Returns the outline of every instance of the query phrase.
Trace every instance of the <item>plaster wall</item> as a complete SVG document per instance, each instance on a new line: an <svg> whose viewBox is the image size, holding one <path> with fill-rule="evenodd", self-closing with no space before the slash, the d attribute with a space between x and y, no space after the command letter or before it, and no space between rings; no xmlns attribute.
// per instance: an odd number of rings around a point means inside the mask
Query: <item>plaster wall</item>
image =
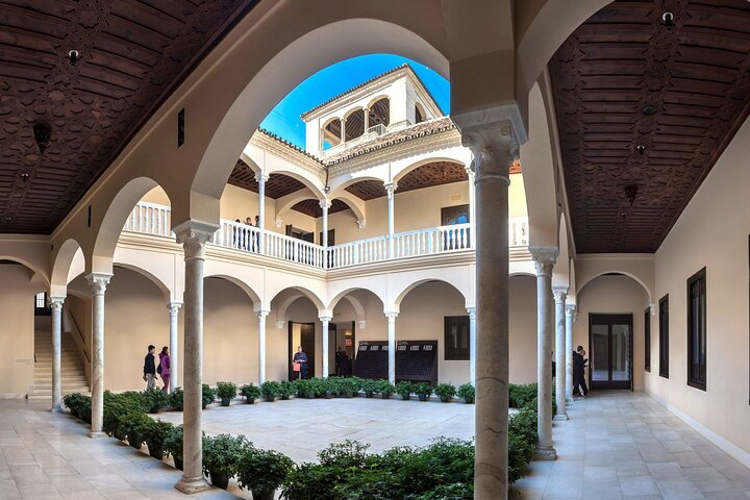
<svg viewBox="0 0 750 500"><path fill-rule="evenodd" d="M589 343L589 317L590 313L599 314L633 314L633 377L635 390L644 390L644 351L645 347L644 324L644 311L649 305L648 295L643 287L632 278L624 276L600 276L589 282L578 294L578 317L574 324L573 346L582 345L587 352L587 357L591 360L592 352ZM586 375L588 384L589 376L587 368Z"/></svg>
<svg viewBox="0 0 750 500"><path fill-rule="evenodd" d="M748 234L750 230L750 202L745 187L750 185L750 171L747 167L750 154L750 122L746 121L727 148L688 205L656 253L656 301L668 294L670 299L669 321L670 361L669 380L658 375L658 320L652 321L652 370L646 377L646 391L736 447L725 446L728 452L750 467L750 435L747 431L747 424L750 420L748 365L749 336L748 313ZM687 386L687 278L706 267L707 301L707 387L704 391Z"/></svg>
<svg viewBox="0 0 750 500"><path fill-rule="evenodd" d="M27 394L29 386L33 384L34 360L34 315L33 298L35 294L45 291L46 286L40 282L31 282L34 272L24 266L16 264L0 264L0 319L0 346L0 398L21 398Z"/></svg>
<svg viewBox="0 0 750 500"><path fill-rule="evenodd" d="M537 337L536 280L534 276L521 275L509 277L509 290L510 354L509 358L510 364L510 383L523 384L537 382Z"/></svg>

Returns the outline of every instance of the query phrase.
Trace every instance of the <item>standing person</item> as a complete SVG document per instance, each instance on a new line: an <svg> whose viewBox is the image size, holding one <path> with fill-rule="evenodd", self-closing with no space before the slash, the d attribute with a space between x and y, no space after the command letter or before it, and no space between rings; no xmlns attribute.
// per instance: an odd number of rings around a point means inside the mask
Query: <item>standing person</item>
<svg viewBox="0 0 750 500"><path fill-rule="evenodd" d="M170 365L171 359L169 353L169 347L164 346L162 350L159 355L160 360L157 372L161 377L164 383L164 385L162 389L165 394L169 394L170 390Z"/></svg>
<svg viewBox="0 0 750 500"><path fill-rule="evenodd" d="M301 346L298 346L298 349L293 358L294 363L299 363L300 367L299 375L301 379L307 379L307 356L303 351Z"/></svg>
<svg viewBox="0 0 750 500"><path fill-rule="evenodd" d="M155 345L149 345L147 355L145 356L143 372L143 380L147 382L147 390L153 390L155 386L155 380L157 379L155 361Z"/></svg>
<svg viewBox="0 0 750 500"><path fill-rule="evenodd" d="M339 377L342 373L342 365L341 367L343 348L339 345L335 354L335 375Z"/></svg>
<svg viewBox="0 0 750 500"><path fill-rule="evenodd" d="M585 381L584 366L586 361L582 353L586 354L582 346L579 345L573 355L573 395L579 395L585 398L588 393L588 388Z"/></svg>

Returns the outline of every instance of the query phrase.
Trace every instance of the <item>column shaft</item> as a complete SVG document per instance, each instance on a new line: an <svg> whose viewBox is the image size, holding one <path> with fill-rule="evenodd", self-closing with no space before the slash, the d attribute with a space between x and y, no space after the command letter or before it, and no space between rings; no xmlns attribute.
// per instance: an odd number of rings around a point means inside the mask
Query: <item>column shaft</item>
<svg viewBox="0 0 750 500"><path fill-rule="evenodd" d="M575 304L568 304L565 309L566 325L565 352L566 376L565 391L567 403L573 402L573 326L576 308Z"/></svg>
<svg viewBox="0 0 750 500"><path fill-rule="evenodd" d="M554 325L554 317L551 282L551 275L556 256L556 249L548 249L530 248L537 271L537 306L538 352L537 364L538 378L538 428L539 442L535 458L539 460L554 460L557 455L552 443L552 377L551 362Z"/></svg>
<svg viewBox="0 0 750 500"><path fill-rule="evenodd" d="M265 175L261 172L255 176L259 186L259 198L258 217L259 215L258 224L259 234L258 247L258 251L260 254L264 254L264 236L263 231L265 228L265 185L269 176Z"/></svg>
<svg viewBox="0 0 750 500"><path fill-rule="evenodd" d="M59 411L61 408L62 390L61 385L61 350L62 310L64 297L50 297L50 305L52 316L52 391L51 411Z"/></svg>
<svg viewBox="0 0 750 500"><path fill-rule="evenodd" d="M167 305L170 317L170 340L169 345L170 349L170 392L176 387L178 387L180 378L179 373L179 362L178 321L179 310L182 304L177 302L172 302Z"/></svg>
<svg viewBox="0 0 750 500"><path fill-rule="evenodd" d="M391 259L395 257L394 235L395 227L395 217L394 213L395 191L396 187L395 183L390 183L385 185L388 199L388 258Z"/></svg>
<svg viewBox="0 0 750 500"><path fill-rule="evenodd" d="M183 246L185 259L184 320L184 348L183 381L184 398L183 421L183 477L174 487L186 494L193 494L211 488L203 478L202 463L202 435L201 422L202 400L203 314L203 286L204 246L213 233L209 225L192 221L188 221L173 229Z"/></svg>
<svg viewBox="0 0 750 500"><path fill-rule="evenodd" d="M111 278L111 274L92 273L86 277L92 290L93 314L92 369L92 392L91 429L89 436L95 438L104 436L102 431L103 423L104 368L104 302L106 286Z"/></svg>
<svg viewBox="0 0 750 500"><path fill-rule="evenodd" d="M476 323L476 307L468 307L467 311L469 314L469 322L470 320L469 330L470 363L470 382L474 387L476 384L476 344L477 340Z"/></svg>
<svg viewBox="0 0 750 500"><path fill-rule="evenodd" d="M389 381L394 384L396 383L396 322L397 313L386 313L388 329L388 365Z"/></svg>
<svg viewBox="0 0 750 500"><path fill-rule="evenodd" d="M265 382L266 376L266 321L269 311L265 310L262 310L257 312L259 321L258 326L259 351L258 349L259 363L259 370L258 383L261 384Z"/></svg>
<svg viewBox="0 0 750 500"><path fill-rule="evenodd" d="M326 379L329 375L329 323L332 317L319 317L322 324L322 377Z"/></svg>
<svg viewBox="0 0 750 500"><path fill-rule="evenodd" d="M555 358L556 362L555 385L555 395L557 407L557 412L554 418L556 420L568 420L566 405L566 371L565 332L565 304L567 289L563 290L557 289L554 291L555 303L555 323L556 327L555 338Z"/></svg>

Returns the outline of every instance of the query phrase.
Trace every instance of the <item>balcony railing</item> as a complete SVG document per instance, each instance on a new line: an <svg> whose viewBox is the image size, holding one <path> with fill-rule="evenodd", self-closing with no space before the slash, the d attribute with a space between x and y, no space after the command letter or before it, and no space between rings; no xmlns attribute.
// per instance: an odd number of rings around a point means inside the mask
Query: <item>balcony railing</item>
<svg viewBox="0 0 750 500"><path fill-rule="evenodd" d="M390 260L424 256L471 250L474 246L472 224L461 224L428 228L394 234L391 253L391 243L387 235L364 239L325 248L321 246L274 232L227 220L222 219L220 228L214 236L213 245L275 258L320 269L335 269ZM141 202L133 210L124 227L125 231L172 237L170 221L171 207ZM509 223L509 247L524 247L528 245L528 218L510 218Z"/></svg>

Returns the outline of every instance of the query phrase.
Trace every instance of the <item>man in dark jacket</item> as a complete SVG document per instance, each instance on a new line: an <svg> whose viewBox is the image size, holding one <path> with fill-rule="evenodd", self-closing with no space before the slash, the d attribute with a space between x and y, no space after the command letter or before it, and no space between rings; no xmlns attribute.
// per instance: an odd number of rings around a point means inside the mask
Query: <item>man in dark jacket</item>
<svg viewBox="0 0 750 500"><path fill-rule="evenodd" d="M588 388L585 379L584 368L586 361L581 353L584 352L583 347L579 345L573 355L573 392L574 396L577 395L584 397L588 394Z"/></svg>
<svg viewBox="0 0 750 500"><path fill-rule="evenodd" d="M145 356L143 372L143 380L147 382L147 390L153 390L155 387L155 381L157 377L156 373L155 360L155 346L149 344L148 349L148 354Z"/></svg>

